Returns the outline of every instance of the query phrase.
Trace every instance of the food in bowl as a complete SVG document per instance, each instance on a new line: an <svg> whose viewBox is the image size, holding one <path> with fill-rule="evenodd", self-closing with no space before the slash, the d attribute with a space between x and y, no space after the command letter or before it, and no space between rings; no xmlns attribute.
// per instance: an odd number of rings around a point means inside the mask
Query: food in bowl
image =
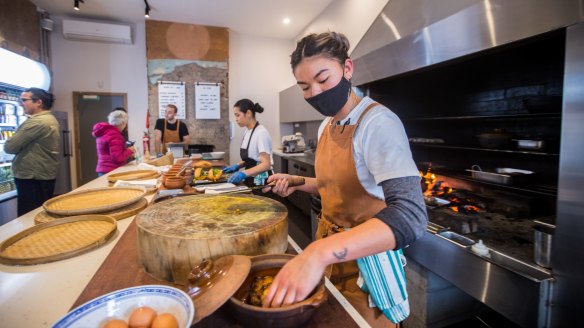
<svg viewBox="0 0 584 328"><path fill-rule="evenodd" d="M177 319L172 313L166 313L158 314L155 310L147 306L139 307L133 310L127 322L120 319L113 319L107 322L102 328L178 328L179 326Z"/></svg>
<svg viewBox="0 0 584 328"><path fill-rule="evenodd" d="M56 328L95 327L103 328L108 322L115 320L120 320L127 322L131 314L136 308L143 307L150 307L158 313L170 313L175 317L178 323L178 327L183 328L190 327L193 321L195 311L193 303L188 294L176 288L162 285L144 285L118 290L98 297L78 307L71 311L63 317L51 327Z"/></svg>
<svg viewBox="0 0 584 328"><path fill-rule="evenodd" d="M265 298L268 292L269 288L273 282L274 276L269 275L265 276L258 276L254 279L253 279L249 294L249 298L248 299L250 304L257 306L262 306L263 299Z"/></svg>

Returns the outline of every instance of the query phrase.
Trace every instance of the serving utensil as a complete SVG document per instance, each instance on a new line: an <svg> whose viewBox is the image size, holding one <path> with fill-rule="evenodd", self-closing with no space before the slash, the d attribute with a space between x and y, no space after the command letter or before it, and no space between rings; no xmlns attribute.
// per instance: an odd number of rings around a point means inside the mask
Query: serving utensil
<svg viewBox="0 0 584 328"><path fill-rule="evenodd" d="M190 160L188 161L184 164L176 175L178 177L189 167L190 167L193 162L194 161Z"/></svg>

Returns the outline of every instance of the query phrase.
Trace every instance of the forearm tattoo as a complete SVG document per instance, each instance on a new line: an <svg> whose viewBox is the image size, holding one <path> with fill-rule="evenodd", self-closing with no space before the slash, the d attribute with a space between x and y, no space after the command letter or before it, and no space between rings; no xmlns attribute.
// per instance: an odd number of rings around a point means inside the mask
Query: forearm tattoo
<svg viewBox="0 0 584 328"><path fill-rule="evenodd" d="M338 252L333 252L333 254L337 260L341 261L346 259L347 253L348 253L348 249L345 247L342 251Z"/></svg>

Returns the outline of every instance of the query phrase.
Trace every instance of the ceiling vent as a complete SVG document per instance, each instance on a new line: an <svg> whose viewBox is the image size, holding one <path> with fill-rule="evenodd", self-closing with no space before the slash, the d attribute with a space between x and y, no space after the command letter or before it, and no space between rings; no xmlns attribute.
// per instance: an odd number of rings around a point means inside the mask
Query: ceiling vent
<svg viewBox="0 0 584 328"><path fill-rule="evenodd" d="M112 43L132 44L132 33L131 26L118 24L71 20L63 20L63 34L66 39Z"/></svg>

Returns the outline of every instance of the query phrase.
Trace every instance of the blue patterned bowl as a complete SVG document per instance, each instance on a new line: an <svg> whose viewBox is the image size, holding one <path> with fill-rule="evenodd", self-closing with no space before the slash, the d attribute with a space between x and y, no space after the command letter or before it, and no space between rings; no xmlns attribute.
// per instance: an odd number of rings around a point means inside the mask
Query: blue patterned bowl
<svg viewBox="0 0 584 328"><path fill-rule="evenodd" d="M171 313L177 318L180 328L190 327L193 321L195 309L191 299L186 293L176 288L162 285L144 285L119 290L103 295L88 302L76 308L63 317L51 327L56 328L102 327L108 321L114 319L119 319L127 321L133 310L142 306L147 306L156 310L158 314L165 313Z"/></svg>

